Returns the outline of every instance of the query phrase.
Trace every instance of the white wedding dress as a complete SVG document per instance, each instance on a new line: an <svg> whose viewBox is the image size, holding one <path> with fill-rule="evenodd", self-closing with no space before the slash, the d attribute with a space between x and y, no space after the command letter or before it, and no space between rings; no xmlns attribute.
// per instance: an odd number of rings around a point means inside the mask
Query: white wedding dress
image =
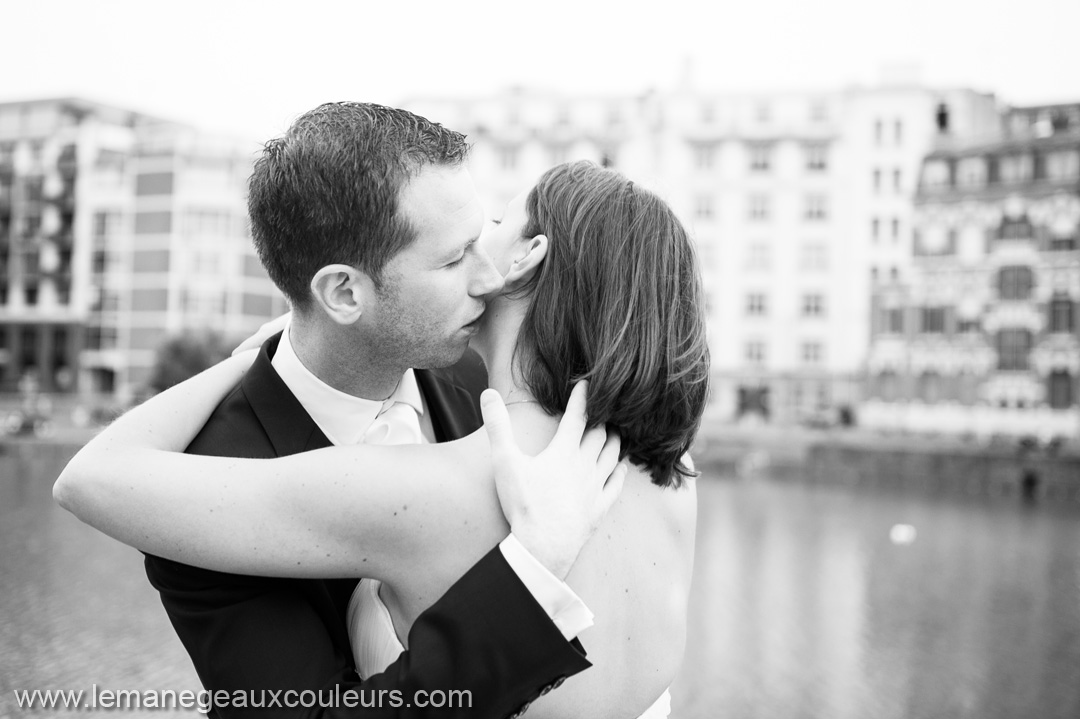
<svg viewBox="0 0 1080 719"><path fill-rule="evenodd" d="M384 671L405 649L397 636L389 611L379 596L380 581L365 579L359 583L351 598L347 613L347 624L354 658L358 674L363 679ZM666 690L656 702L637 719L664 719L670 715L670 693Z"/></svg>

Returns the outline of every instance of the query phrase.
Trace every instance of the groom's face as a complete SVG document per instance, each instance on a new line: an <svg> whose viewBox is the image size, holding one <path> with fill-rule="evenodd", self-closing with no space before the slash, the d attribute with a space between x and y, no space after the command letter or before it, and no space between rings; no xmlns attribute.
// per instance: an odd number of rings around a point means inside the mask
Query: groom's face
<svg viewBox="0 0 1080 719"><path fill-rule="evenodd" d="M475 334L487 300L502 288L503 279L477 241L484 225L484 215L470 175L464 168L426 167L402 189L398 208L417 234L416 240L386 264L372 322L380 351L390 360L407 367L424 368L448 366L460 358Z"/></svg>

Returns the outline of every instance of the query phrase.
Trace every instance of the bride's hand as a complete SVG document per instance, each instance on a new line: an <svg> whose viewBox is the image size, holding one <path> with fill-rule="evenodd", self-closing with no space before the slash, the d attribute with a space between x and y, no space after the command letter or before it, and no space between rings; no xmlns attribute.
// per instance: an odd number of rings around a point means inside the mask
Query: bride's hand
<svg viewBox="0 0 1080 719"><path fill-rule="evenodd" d="M235 356L245 351L255 349L259 349L264 342L277 333L283 331L288 324L291 317L291 311L263 324L255 333L243 341L232 351L232 355Z"/></svg>
<svg viewBox="0 0 1080 719"><path fill-rule="evenodd" d="M504 513L514 535L529 552L557 577L564 580L585 543L592 535L621 492L628 469L625 464L619 462L620 442L618 435L600 426L586 431L586 381L581 381L574 387L556 434L546 449L533 458L522 453L515 441L508 414L500 396L495 390L486 390L481 397L481 409L490 443L497 494Z"/></svg>

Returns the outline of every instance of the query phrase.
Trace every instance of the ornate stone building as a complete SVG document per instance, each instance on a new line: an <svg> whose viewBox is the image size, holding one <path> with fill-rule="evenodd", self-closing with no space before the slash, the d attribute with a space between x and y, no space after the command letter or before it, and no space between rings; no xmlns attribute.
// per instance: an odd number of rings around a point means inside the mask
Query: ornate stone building
<svg viewBox="0 0 1080 719"><path fill-rule="evenodd" d="M935 431L1080 436L1080 208L1080 104L1016 108L1005 113L999 138L975 143L951 131L944 116L936 149L925 158L915 205L915 228L911 268L905 279L881 281L873 296L872 342L868 362L868 397L861 416L873 426Z"/></svg>

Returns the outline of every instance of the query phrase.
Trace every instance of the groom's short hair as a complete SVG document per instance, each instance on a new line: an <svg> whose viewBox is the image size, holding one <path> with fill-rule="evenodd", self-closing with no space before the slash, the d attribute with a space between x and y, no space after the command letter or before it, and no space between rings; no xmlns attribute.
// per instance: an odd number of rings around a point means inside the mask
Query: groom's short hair
<svg viewBox="0 0 1080 719"><path fill-rule="evenodd" d="M399 211L400 189L426 165L460 167L470 151L463 135L407 111L368 103L340 102L324 104L299 117L282 137L269 141L254 165L249 184L248 206L255 248L271 279L297 309L304 310L311 304L310 280L322 266L340 263L360 268L381 288L382 270L387 262L416 239L416 231Z"/></svg>

